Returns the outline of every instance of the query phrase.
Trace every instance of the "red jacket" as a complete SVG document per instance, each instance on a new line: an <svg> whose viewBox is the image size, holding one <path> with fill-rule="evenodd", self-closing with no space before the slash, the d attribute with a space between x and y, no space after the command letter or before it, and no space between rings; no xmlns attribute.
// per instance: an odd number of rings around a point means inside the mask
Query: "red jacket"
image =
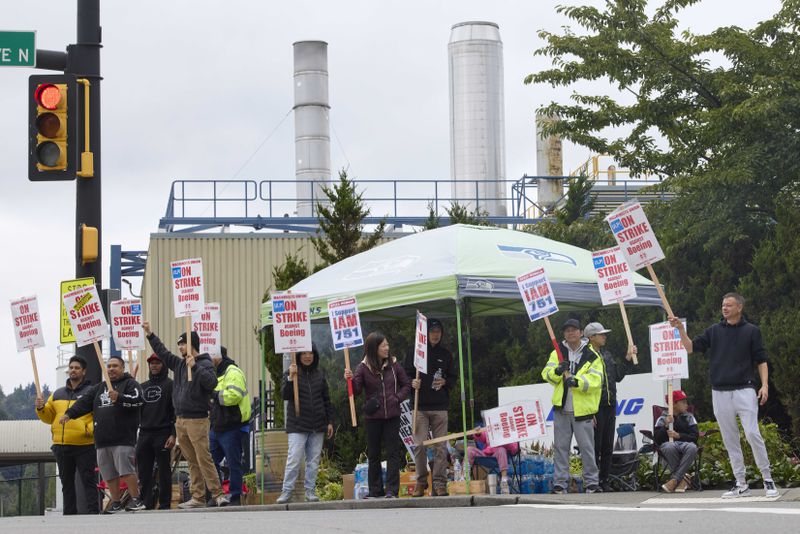
<svg viewBox="0 0 800 534"><path fill-rule="evenodd" d="M401 416L400 403L409 396L411 389L410 380L400 364L394 358L390 357L391 363L387 362L379 372L373 372L364 359L358 366L353 376L353 388L355 395L365 390L365 400L376 398L381 405L373 415L365 415L365 419L389 419Z"/></svg>

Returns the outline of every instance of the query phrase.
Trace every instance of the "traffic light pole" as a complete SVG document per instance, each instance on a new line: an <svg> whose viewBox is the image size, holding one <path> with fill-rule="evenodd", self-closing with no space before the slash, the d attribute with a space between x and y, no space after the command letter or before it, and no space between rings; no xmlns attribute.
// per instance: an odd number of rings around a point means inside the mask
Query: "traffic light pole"
<svg viewBox="0 0 800 534"><path fill-rule="evenodd" d="M102 234L101 185L101 97L100 53L102 37L99 10L99 0L77 0L77 44L68 46L65 73L77 75L91 82L90 116L91 148L86 149L94 153L94 176L89 178L76 177L76 245L75 278L94 277L98 292L102 287ZM82 264L82 250L79 229L82 224L96 228L98 232L98 258L93 262ZM87 379L96 384L102 380L101 370L92 344L76 348L76 353L87 361Z"/></svg>

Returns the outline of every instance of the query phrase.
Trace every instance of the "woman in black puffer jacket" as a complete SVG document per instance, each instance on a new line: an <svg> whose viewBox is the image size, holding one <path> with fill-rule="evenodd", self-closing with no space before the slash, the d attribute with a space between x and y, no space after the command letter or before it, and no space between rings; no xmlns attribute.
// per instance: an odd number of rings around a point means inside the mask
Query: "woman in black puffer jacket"
<svg viewBox="0 0 800 534"><path fill-rule="evenodd" d="M282 383L282 398L288 402L286 417L286 427L288 435L288 452L282 491L277 503L285 503L289 501L296 482L301 461L305 458L305 500L311 502L319 501L315 491L316 480L325 434L329 439L333 436L332 409L327 381L323 371L318 369L319 355L316 347L312 347L312 351L300 353L297 357L298 365L291 364L288 371L284 373ZM295 413L293 380L298 380L298 391L300 414Z"/></svg>

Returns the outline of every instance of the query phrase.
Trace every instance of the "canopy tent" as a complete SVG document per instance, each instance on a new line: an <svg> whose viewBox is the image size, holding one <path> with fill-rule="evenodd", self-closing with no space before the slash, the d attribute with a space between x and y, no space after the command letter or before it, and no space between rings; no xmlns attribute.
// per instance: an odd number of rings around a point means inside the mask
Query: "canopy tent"
<svg viewBox="0 0 800 534"><path fill-rule="evenodd" d="M312 321L327 320L327 300L337 297L356 296L360 315L370 320L406 318L415 316L417 308L423 307L426 313L442 317L455 315L457 324L463 430L467 431L464 361L464 336L468 362L470 405L474 410L471 348L469 330L469 317L526 313L516 282L517 276L541 267L545 269L560 310L571 310L595 308L602 305L590 251L528 233L500 228L458 224L405 236L346 259L315 273L292 287L290 291L309 294ZM626 301L626 305L662 306L653 281L634 273L637 298ZM262 329L272 324L272 308L270 300L261 306ZM466 337L462 332L462 314L466 315Z"/></svg>

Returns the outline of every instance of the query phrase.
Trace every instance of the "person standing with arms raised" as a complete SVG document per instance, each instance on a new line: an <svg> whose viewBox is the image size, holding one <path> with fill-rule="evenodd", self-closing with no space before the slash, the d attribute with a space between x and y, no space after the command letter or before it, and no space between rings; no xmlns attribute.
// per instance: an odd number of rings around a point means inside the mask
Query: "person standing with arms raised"
<svg viewBox="0 0 800 534"><path fill-rule="evenodd" d="M765 444L758 427L758 407L766 403L769 395L767 358L760 329L743 317L744 298L736 293L726 293L722 301L722 320L706 329L702 334L693 338L689 337L680 319L669 316L669 323L680 332L681 341L688 353L699 352L708 355L713 409L731 464L736 481L735 486L721 496L725 499L750 496L737 421L738 416L762 477L766 497L777 497L779 493L771 475L771 468ZM754 366L758 369L761 384L758 388L753 371Z"/></svg>

